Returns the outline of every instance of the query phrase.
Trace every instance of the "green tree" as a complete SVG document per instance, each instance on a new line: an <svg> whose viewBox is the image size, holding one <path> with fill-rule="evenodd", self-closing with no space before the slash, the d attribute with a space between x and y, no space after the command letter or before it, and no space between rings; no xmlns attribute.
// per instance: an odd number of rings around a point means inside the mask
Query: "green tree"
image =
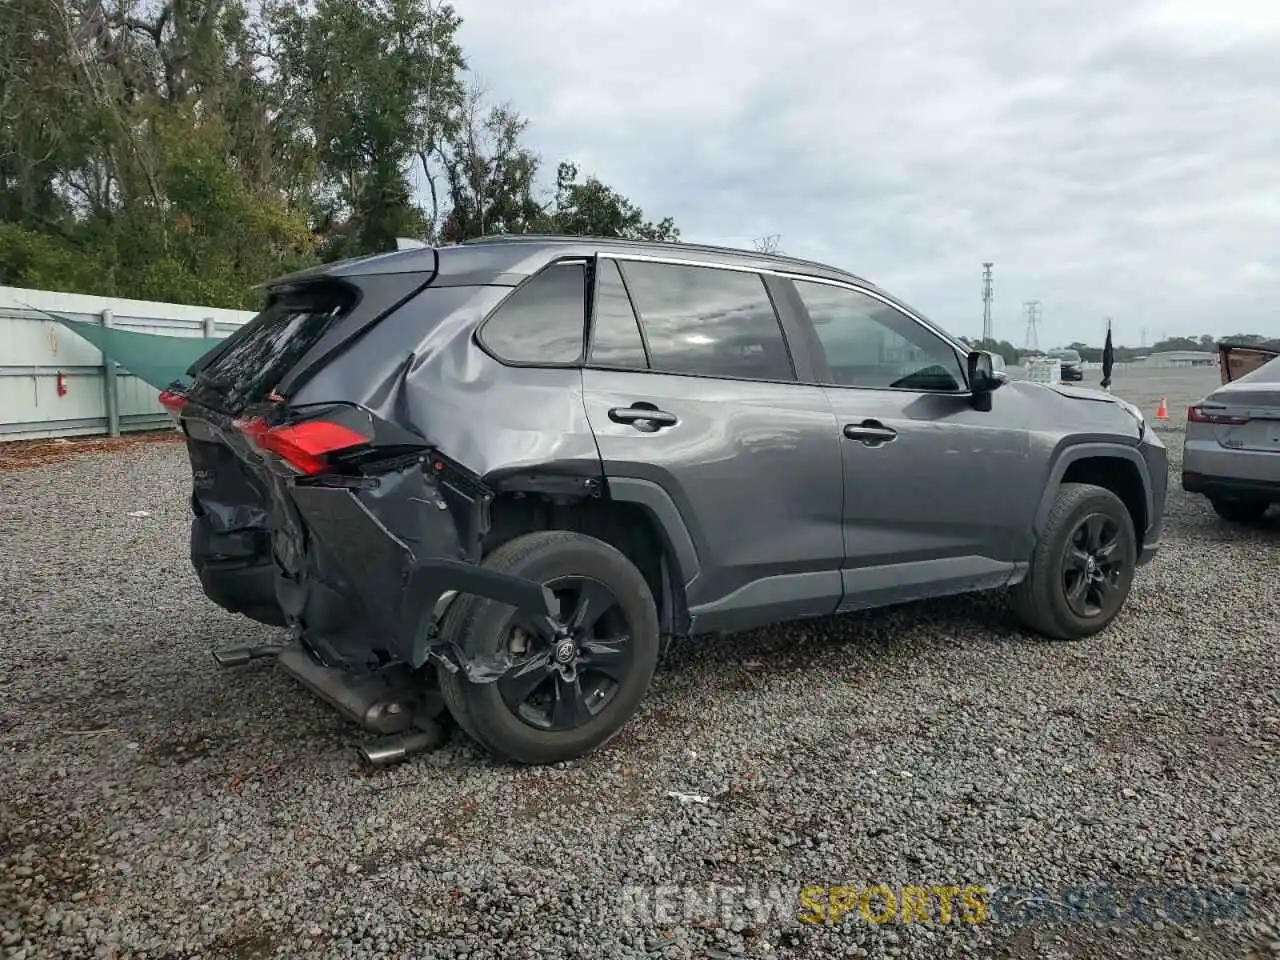
<svg viewBox="0 0 1280 960"><path fill-rule="evenodd" d="M579 182L578 167L570 162L562 162L557 171L555 199L548 216L548 232L574 235L610 237L664 241L677 241L680 233L669 216L656 223L646 220L643 211L626 198L592 175Z"/></svg>
<svg viewBox="0 0 1280 960"><path fill-rule="evenodd" d="M291 126L309 138L315 156L318 180L310 208L326 260L393 249L397 236L420 236L430 232L431 218L412 197L409 168L444 140L461 105L460 72L465 64L455 36L460 20L450 6L419 0L317 0L313 10L288 1L268 7L267 18L277 39L278 95Z"/></svg>
<svg viewBox="0 0 1280 960"><path fill-rule="evenodd" d="M248 19L245 4L231 0L140 5L102 0L20 0L0 13L0 35L9 49L3 67L5 123L0 129L0 196L0 282L78 291L234 306L252 303L249 285L310 257L304 219L282 198L271 169L251 162L253 155L270 157L255 142L271 133L265 113L227 108L253 99L245 69Z"/></svg>
<svg viewBox="0 0 1280 960"><path fill-rule="evenodd" d="M442 243L495 233L560 232L677 238L671 219L652 223L636 205L592 176L582 181L572 164L561 164L548 199L539 183L541 160L525 143L528 121L509 104L492 105L479 88L465 84L466 63L456 37L461 18L442 0L73 0L5 0L0 12L0 283L222 306L252 306L254 284L322 259L389 251L401 235Z"/></svg>

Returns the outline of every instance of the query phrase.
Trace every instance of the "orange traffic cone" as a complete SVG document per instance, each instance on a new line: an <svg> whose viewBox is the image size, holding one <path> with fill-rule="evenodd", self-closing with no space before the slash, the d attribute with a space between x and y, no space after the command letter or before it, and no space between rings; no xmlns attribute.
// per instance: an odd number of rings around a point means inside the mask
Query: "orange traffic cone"
<svg viewBox="0 0 1280 960"><path fill-rule="evenodd" d="M1156 414L1156 420L1168 420L1169 416L1167 406L1166 398L1162 396Z"/></svg>

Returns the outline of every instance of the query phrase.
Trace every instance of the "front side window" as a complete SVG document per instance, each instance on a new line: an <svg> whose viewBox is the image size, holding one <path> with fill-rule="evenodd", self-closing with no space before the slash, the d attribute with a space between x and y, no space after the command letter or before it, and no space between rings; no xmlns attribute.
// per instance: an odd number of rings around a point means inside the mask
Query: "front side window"
<svg viewBox="0 0 1280 960"><path fill-rule="evenodd" d="M795 286L810 316L826 357L835 384L855 387L950 392L964 390L964 377L957 352L926 328L890 305L859 291L827 284L796 280Z"/></svg>
<svg viewBox="0 0 1280 960"><path fill-rule="evenodd" d="M523 364L572 364L581 360L586 326L586 265L580 261L554 264L522 283L498 308L480 329L480 337L485 346L503 361Z"/></svg>
<svg viewBox="0 0 1280 960"><path fill-rule="evenodd" d="M762 278L758 274L711 267L625 261L620 266L642 327L653 372L778 381L794 381L795 372L776 312Z"/></svg>

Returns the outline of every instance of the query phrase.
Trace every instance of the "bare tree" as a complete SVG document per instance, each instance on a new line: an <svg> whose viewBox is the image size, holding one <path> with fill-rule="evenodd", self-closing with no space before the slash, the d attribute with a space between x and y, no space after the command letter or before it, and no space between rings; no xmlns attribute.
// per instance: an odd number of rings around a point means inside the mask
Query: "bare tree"
<svg viewBox="0 0 1280 960"><path fill-rule="evenodd" d="M755 238L752 242L753 247L756 251L767 254L773 254L780 253L779 245L782 234L774 233Z"/></svg>

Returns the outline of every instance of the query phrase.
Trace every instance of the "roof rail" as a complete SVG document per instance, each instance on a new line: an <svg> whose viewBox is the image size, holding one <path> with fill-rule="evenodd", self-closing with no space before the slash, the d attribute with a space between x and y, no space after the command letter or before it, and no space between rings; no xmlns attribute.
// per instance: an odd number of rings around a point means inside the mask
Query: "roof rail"
<svg viewBox="0 0 1280 960"><path fill-rule="evenodd" d="M851 277L857 276L848 271L823 262L776 253L767 253L748 249L709 244L586 235L550 234L498 234L462 240L461 244L470 245L492 243L596 242L620 245L657 246L711 253L752 256L762 260L808 266L843 273Z"/></svg>

